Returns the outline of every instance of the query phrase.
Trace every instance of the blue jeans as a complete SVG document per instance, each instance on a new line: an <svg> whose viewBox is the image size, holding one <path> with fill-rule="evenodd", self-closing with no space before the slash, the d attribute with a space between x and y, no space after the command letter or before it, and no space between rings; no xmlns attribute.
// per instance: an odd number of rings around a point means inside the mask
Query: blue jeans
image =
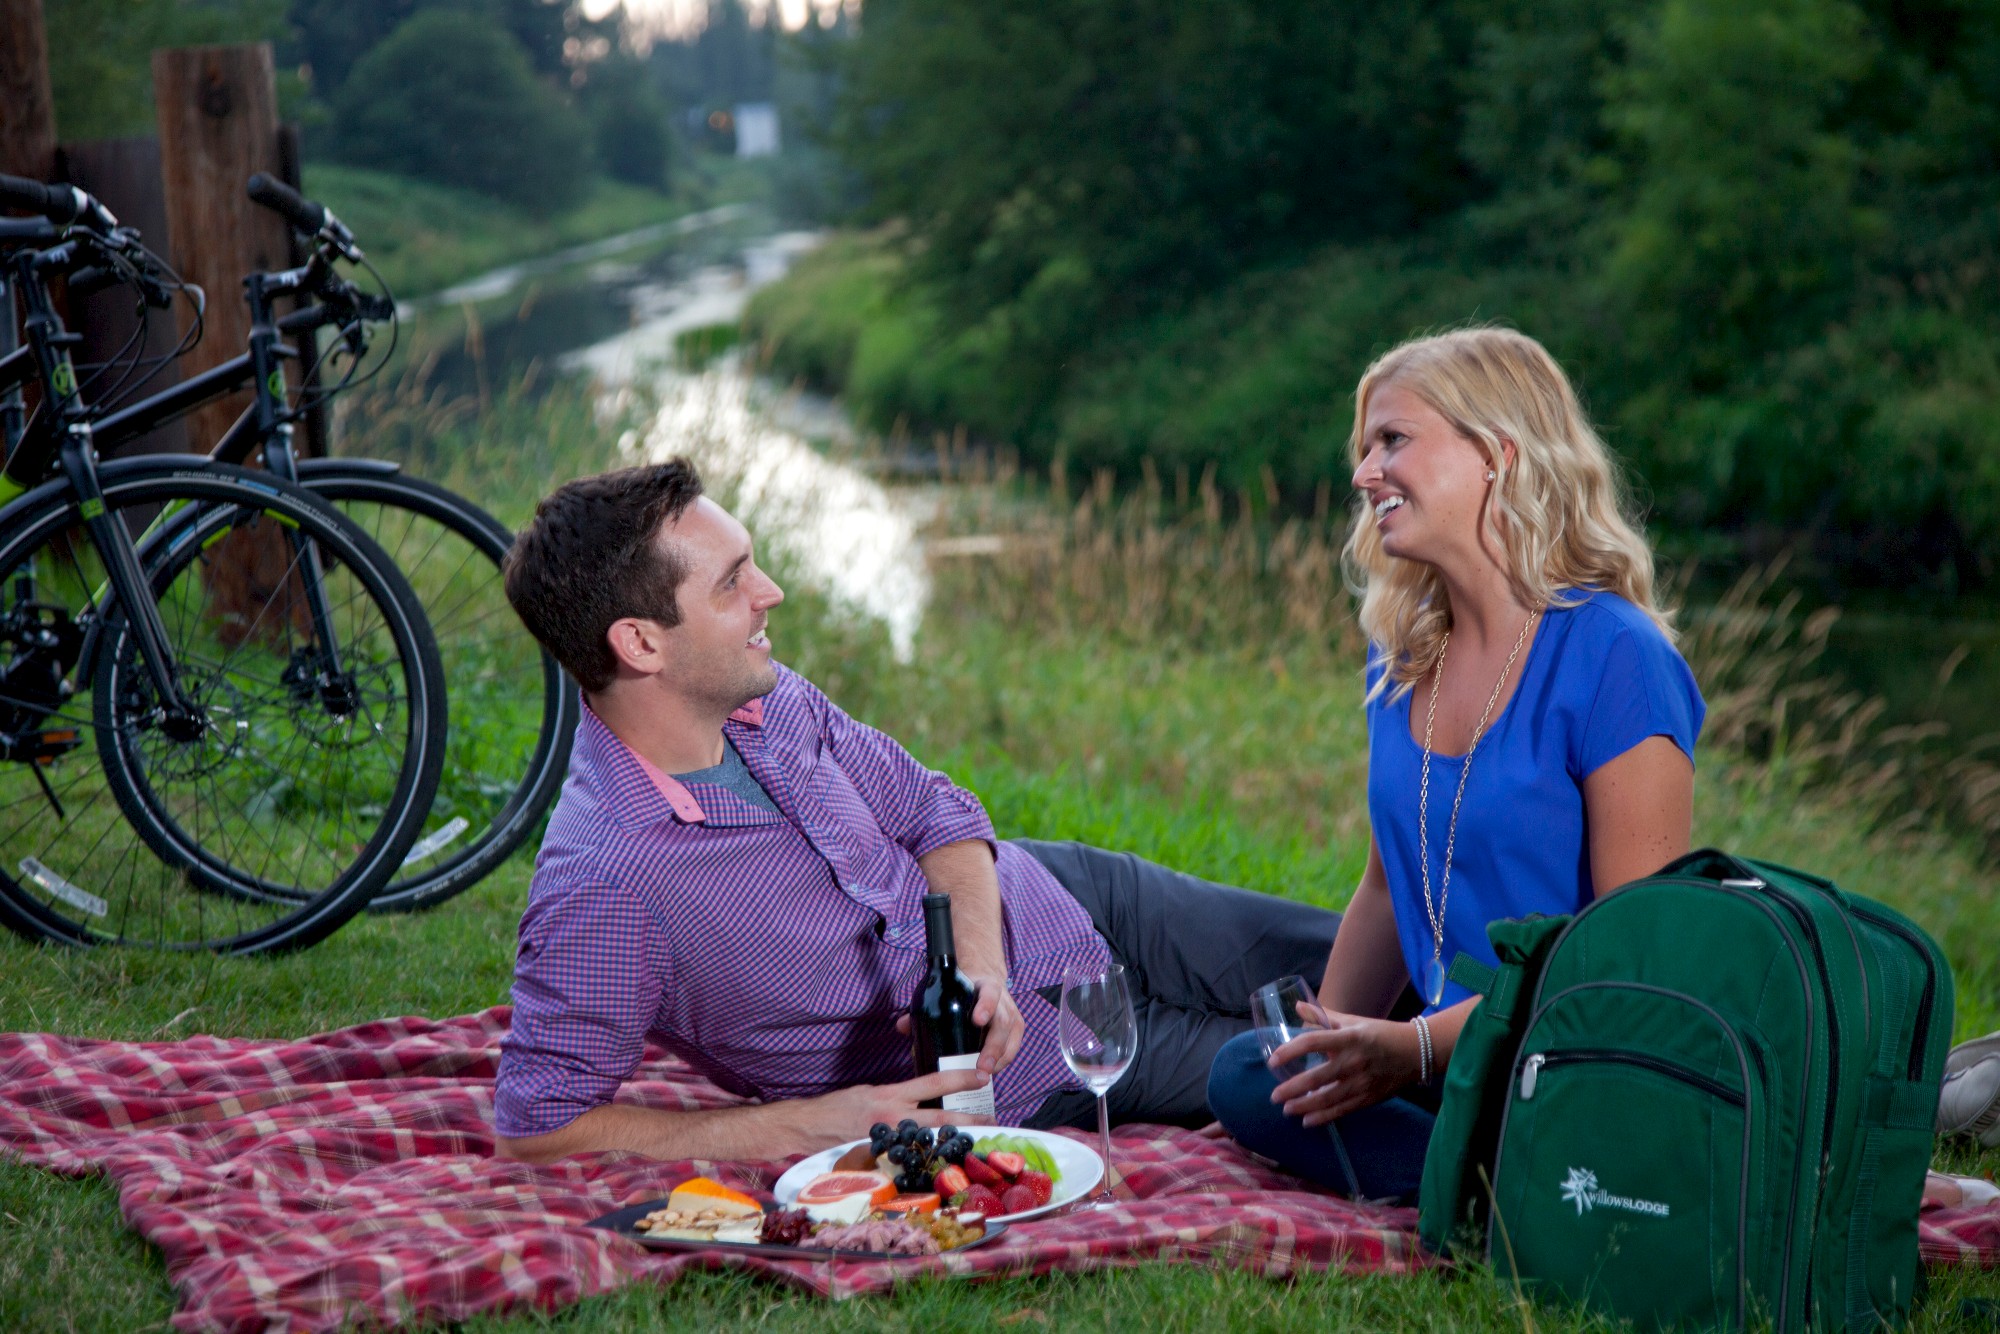
<svg viewBox="0 0 2000 1334"><path fill-rule="evenodd" d="M1210 1069L1207 1100L1217 1119L1244 1148L1274 1161L1288 1171L1353 1198L1413 1200L1421 1181L1424 1157L1435 1118L1434 1112L1400 1096L1356 1111L1329 1126L1306 1128L1299 1118L1289 1116L1270 1098L1279 1081L1267 1064L1254 1031L1234 1037L1220 1048Z"/></svg>

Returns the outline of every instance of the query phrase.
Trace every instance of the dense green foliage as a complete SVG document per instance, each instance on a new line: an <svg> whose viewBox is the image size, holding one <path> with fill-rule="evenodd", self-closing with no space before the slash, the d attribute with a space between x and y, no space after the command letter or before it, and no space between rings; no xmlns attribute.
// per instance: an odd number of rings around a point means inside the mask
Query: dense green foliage
<svg viewBox="0 0 2000 1334"><path fill-rule="evenodd" d="M2000 299L1992 264L2000 220L2000 10L1968 0L1279 0L1253 7L1181 0L1109 8L1082 0L877 0L850 51L840 145L870 189L873 214L905 229L856 275L801 274L800 282L875 283L872 303L844 311L844 351L814 365L886 427L901 416L1099 465L1161 454L1256 489L1266 466L1301 500L1323 479L1338 485L1351 388L1370 355L1416 330L1480 319L1506 320L1544 339L1568 363L1663 519L1682 528L1719 527L1754 545L1804 533L1851 576L1978 584L2000 554Z"/></svg>
<svg viewBox="0 0 2000 1334"><path fill-rule="evenodd" d="M566 73L565 41L583 25L572 0L290 0L291 50L310 67L315 86L324 97L336 93L362 58L410 18L424 10L447 7L479 16L488 25L511 36L520 44L536 71L546 76Z"/></svg>
<svg viewBox="0 0 2000 1334"><path fill-rule="evenodd" d="M336 105L338 155L348 162L480 191L545 215L574 206L590 171L590 130L578 115L536 78L518 42L478 16L449 9L431 9L412 17L359 61L342 87Z"/></svg>

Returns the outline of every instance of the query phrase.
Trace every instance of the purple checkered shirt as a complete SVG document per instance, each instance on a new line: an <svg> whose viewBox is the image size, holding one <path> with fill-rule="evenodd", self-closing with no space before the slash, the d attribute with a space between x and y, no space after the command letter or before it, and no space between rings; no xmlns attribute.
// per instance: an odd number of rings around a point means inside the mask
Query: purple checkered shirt
<svg viewBox="0 0 2000 1334"><path fill-rule="evenodd" d="M910 1043L893 1028L924 968L921 855L952 842L982 838L995 848L1011 990L1026 1022L1022 1047L994 1084L999 1120L1019 1125L1057 1088L1076 1086L1057 1049L1055 1010L1035 989L1059 985L1067 967L1108 963L1108 949L1083 909L1030 854L999 841L977 798L917 762L893 739L848 717L805 679L780 666L775 691L732 716L724 731L783 814L773 813L716 784L678 782L635 754L586 708L576 736L566 783L542 845L519 933L512 1026L497 1075L496 1129L510 1139L546 1133L611 1100L651 1037L733 1092L775 1101L914 1076Z"/></svg>

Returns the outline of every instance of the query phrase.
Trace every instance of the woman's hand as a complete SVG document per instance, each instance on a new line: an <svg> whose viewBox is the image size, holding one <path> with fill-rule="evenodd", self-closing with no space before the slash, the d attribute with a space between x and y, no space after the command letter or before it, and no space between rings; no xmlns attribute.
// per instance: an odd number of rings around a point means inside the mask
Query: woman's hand
<svg viewBox="0 0 2000 1334"><path fill-rule="evenodd" d="M1269 1061L1274 1069L1317 1053L1324 1062L1278 1085L1272 1096L1288 1116L1299 1116L1306 1127L1324 1126L1351 1112L1384 1100L1418 1079L1421 1072L1418 1039L1410 1023L1319 1011L1313 1007L1301 1007L1302 1012L1326 1026L1303 1034L1278 1048Z"/></svg>

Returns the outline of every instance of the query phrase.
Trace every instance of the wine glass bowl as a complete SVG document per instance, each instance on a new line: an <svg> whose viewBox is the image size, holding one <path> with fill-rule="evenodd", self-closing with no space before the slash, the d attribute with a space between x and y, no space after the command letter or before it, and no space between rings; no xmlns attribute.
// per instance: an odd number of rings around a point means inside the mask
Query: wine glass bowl
<svg viewBox="0 0 2000 1334"><path fill-rule="evenodd" d="M1107 1092L1130 1068L1138 1049L1137 1024L1125 968L1113 963L1106 968L1072 971L1064 977L1058 1015L1059 1045L1065 1061L1073 1073L1096 1096L1104 1174L1091 1208L1111 1207L1111 1150Z"/></svg>
<svg viewBox="0 0 2000 1334"><path fill-rule="evenodd" d="M1249 999L1250 1014L1266 1062L1285 1044L1307 1032L1323 1028L1316 994L1301 976L1291 975L1267 983L1254 990ZM1317 1053L1308 1054L1273 1070L1279 1081L1284 1082L1322 1063L1325 1057Z"/></svg>

